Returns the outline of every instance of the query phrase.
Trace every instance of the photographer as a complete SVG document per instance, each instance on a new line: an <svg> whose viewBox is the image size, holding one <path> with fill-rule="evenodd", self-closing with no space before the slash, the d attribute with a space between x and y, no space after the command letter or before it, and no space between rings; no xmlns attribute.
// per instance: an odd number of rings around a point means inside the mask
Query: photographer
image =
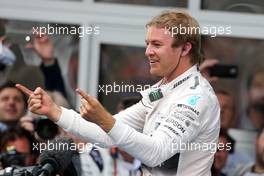
<svg viewBox="0 0 264 176"><path fill-rule="evenodd" d="M28 132L20 127L13 127L15 128L10 128L0 134L0 153L1 151L0 158L1 166L4 168L12 165L25 166L30 166L34 164L35 164L37 156L38 156L38 152L33 150L33 144L35 140L32 135Z"/></svg>

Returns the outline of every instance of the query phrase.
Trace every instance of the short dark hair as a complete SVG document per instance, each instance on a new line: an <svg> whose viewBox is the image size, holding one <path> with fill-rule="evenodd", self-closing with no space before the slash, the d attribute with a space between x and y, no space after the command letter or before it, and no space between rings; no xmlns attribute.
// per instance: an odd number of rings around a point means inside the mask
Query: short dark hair
<svg viewBox="0 0 264 176"><path fill-rule="evenodd" d="M197 30L200 31L200 27L199 24L196 19L195 19L186 12L185 11L173 10L168 10L164 11L160 14L154 17L151 21L146 24L146 27L149 27L153 26L159 28L163 28L169 30L169 32L172 32L173 28L178 27L176 28L181 28L181 26L186 28L191 29L191 32L188 32L184 35L178 33L175 35L173 35L173 40L172 47L177 47L187 42L191 43L192 47L190 51L190 60L192 64L196 64L197 63L199 64L203 62L204 58L201 51L201 36L200 32L195 31Z"/></svg>
<svg viewBox="0 0 264 176"><path fill-rule="evenodd" d="M21 127L17 125L18 126L11 127L4 131L0 133L0 151L3 151L7 143L11 141L14 141L19 138L26 138L28 140L30 148L30 152L36 154L37 154L38 151L33 150L33 144L37 142L36 141L34 137L27 131Z"/></svg>
<svg viewBox="0 0 264 176"><path fill-rule="evenodd" d="M216 89L215 94L222 94L227 96L231 96L232 95L228 92L224 90L220 89L221 90L217 90Z"/></svg>
<svg viewBox="0 0 264 176"><path fill-rule="evenodd" d="M235 101L233 95L227 91L222 89L218 89L220 90L216 90L215 93L217 95L219 95L220 94L231 98L233 102L233 106L232 109L234 113L233 115L235 116L237 110L235 105Z"/></svg>
<svg viewBox="0 0 264 176"><path fill-rule="evenodd" d="M260 100L258 101L257 101L253 103L250 105L249 104L249 109L252 109L260 113L263 118L264 116L264 100Z"/></svg>
<svg viewBox="0 0 264 176"><path fill-rule="evenodd" d="M17 88L15 83L11 81L8 81L6 82L0 86L0 94L4 89L9 88L14 88L18 90L22 95L25 105L25 110L27 107L27 99L28 99L26 94L24 94L21 90Z"/></svg>
<svg viewBox="0 0 264 176"><path fill-rule="evenodd" d="M247 80L247 89L249 90L251 88L253 80L254 79L256 75L261 74L263 75L264 73L264 68L260 68L258 69L249 75L248 79Z"/></svg>
<svg viewBox="0 0 264 176"><path fill-rule="evenodd" d="M228 130L226 128L222 128L220 129L219 138L222 137L226 139L228 143L231 143L231 150L230 148L229 153L233 153L234 152L235 140L228 134Z"/></svg>

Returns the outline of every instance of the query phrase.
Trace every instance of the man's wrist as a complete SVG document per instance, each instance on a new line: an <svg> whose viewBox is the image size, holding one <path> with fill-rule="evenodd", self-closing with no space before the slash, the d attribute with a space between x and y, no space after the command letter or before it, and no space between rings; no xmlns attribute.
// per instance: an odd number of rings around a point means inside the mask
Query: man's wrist
<svg viewBox="0 0 264 176"><path fill-rule="evenodd" d="M116 120L111 114L107 113L106 118L105 116L104 121L103 119L101 123L100 121L98 125L107 133L112 129L114 125Z"/></svg>
<svg viewBox="0 0 264 176"><path fill-rule="evenodd" d="M55 104L54 104L51 110L49 115L48 115L51 121L52 120L54 122L60 121L59 120L62 112L62 108L59 106Z"/></svg>

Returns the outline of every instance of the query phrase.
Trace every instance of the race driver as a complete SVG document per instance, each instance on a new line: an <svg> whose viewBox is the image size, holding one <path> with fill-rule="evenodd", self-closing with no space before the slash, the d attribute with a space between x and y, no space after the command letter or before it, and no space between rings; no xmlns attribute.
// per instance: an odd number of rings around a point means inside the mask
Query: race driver
<svg viewBox="0 0 264 176"><path fill-rule="evenodd" d="M150 64L150 73L162 77L160 81L149 89L141 92L142 98L137 104L113 116L93 97L78 88L76 91L81 97L80 115L74 111L59 106L55 104L43 89L39 88L35 89L34 92L21 85L16 86L22 90L30 96L29 101L29 107L30 111L47 116L61 127L70 132L83 139L109 147L116 146L123 149L143 163L142 171L143 175L168 175L191 176L209 176L215 150L210 147L217 143L220 124L219 120L220 112L219 104L213 90L207 80L201 76L197 66L202 62L201 50L201 37L198 30L199 26L198 22L186 13L178 11L170 10L163 13L155 17L147 24L146 45L146 55ZM181 28L185 28L185 34L183 30L180 33Z"/></svg>

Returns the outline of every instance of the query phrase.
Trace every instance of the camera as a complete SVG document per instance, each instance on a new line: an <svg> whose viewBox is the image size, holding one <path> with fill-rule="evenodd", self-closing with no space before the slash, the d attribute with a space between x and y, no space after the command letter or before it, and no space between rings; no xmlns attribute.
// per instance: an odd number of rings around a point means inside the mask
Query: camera
<svg viewBox="0 0 264 176"><path fill-rule="evenodd" d="M33 121L34 128L37 134L41 139L45 140L49 140L54 138L58 133L58 127L55 123L50 120L45 116L41 116L37 118Z"/></svg>
<svg viewBox="0 0 264 176"><path fill-rule="evenodd" d="M33 166L25 167L21 167L11 166L13 167L8 167L3 170L0 170L0 176L36 176L35 171L34 172L35 167Z"/></svg>
<svg viewBox="0 0 264 176"><path fill-rule="evenodd" d="M0 158L1 166L4 168L11 166L25 166L25 160L26 156L23 154L16 151L15 147L11 146L13 147L9 147L8 151L3 153L0 153Z"/></svg>
<svg viewBox="0 0 264 176"><path fill-rule="evenodd" d="M221 78L237 78L238 74L238 66L234 65L227 65L217 64L215 65L209 69L209 72L210 76L215 76Z"/></svg>

